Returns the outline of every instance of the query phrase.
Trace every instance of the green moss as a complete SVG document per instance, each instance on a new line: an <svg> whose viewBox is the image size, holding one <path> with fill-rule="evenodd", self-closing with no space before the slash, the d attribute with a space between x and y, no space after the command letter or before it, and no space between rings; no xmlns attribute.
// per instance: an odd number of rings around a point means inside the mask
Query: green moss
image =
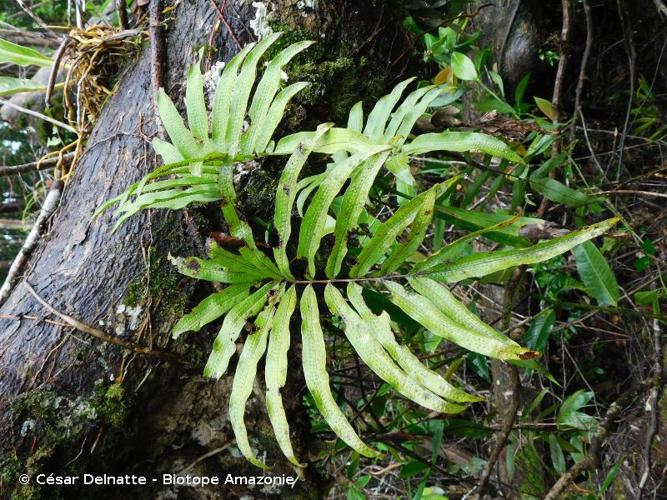
<svg viewBox="0 0 667 500"><path fill-rule="evenodd" d="M113 428L121 428L127 419L127 402L124 388L119 384L111 384L104 392L97 407L101 418L103 419L105 423Z"/></svg>
<svg viewBox="0 0 667 500"><path fill-rule="evenodd" d="M130 307L134 307L145 301L150 297L160 297L160 310L155 313L161 315L169 312L169 316L180 316L184 311L186 299L179 289L178 285L182 277L168 259L161 255L155 247L149 247L148 252L148 272L137 278L129 284L122 303Z"/></svg>

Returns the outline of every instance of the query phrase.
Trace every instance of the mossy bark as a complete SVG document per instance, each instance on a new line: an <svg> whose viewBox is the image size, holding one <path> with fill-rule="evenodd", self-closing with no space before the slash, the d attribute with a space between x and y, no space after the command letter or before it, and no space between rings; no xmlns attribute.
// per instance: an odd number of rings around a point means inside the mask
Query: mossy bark
<svg viewBox="0 0 667 500"><path fill-rule="evenodd" d="M212 338L205 331L172 342L168 333L178 317L210 291L178 275L166 258L167 254L190 255L201 253L203 239L220 224L215 208L202 208L183 213L154 212L133 218L112 234L112 213L90 220L98 206L157 165L147 137L157 132L151 101L149 48L131 65L101 114L43 243L24 278L53 308L114 335L158 349L181 353L182 364L149 358L99 341L62 325L39 304L21 282L0 310L15 319L0 319L0 496L20 498L118 498L118 490L110 487L37 487L34 474L142 474L151 477L187 470L192 475L258 474L237 454L225 413L231 381L212 382L200 376ZM358 99L371 99L381 94L404 69L409 59L400 24L385 11L384 3L346 1L314 2L314 8L304 10L299 2L284 0L269 3L275 28L286 30L285 42L306 37L319 41L312 53L301 58L288 70L293 78L306 77L314 83L311 92L291 105L284 132L333 119L344 122L346 109ZM182 101L185 70L196 58L196 49L206 43L217 16L207 0L185 0L169 16L167 32L167 90L176 101ZM184 488L154 486L122 489L124 498L204 498L251 495L312 498L321 496L327 480L311 465L295 488L282 490L242 487ZM303 459L309 458L309 423L300 405L302 379L297 361L291 368L284 398L293 423L295 447ZM271 206L271 188L282 165L268 163L256 167L241 183L242 210ZM275 475L295 473L281 459L259 400L251 401L246 417L257 449L266 450ZM255 16L251 2L241 2L227 17L237 37L247 43L251 34L246 25ZM227 60L236 50L235 42L222 26L212 57ZM16 479L25 472L34 480L23 487ZM56 320L51 322L36 321L26 316Z"/></svg>

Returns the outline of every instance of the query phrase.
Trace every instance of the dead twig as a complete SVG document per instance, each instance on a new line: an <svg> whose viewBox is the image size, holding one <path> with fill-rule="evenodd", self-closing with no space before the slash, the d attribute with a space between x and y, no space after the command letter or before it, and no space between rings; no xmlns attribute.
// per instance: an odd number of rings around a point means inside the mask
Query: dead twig
<svg viewBox="0 0 667 500"><path fill-rule="evenodd" d="M4 165L0 166L0 176L8 176L37 171L47 170L56 166L62 161L69 162L74 158L74 153L67 153L59 157L54 157L36 161L34 162L24 164L9 166Z"/></svg>
<svg viewBox="0 0 667 500"><path fill-rule="evenodd" d="M645 407L648 414L648 427L645 434L645 439L643 444L642 455L643 461L642 468L642 472L639 483L637 497L642 499L644 490L649 479L653 464L653 442L658 432L659 427L660 413L659 405L663 390L663 363L662 330L659 318L654 318L652 322L652 334L654 346L653 375L658 381L649 391ZM652 288L655 290L657 287L654 281ZM654 313L659 312L654 309Z"/></svg>
<svg viewBox="0 0 667 500"><path fill-rule="evenodd" d="M63 187L62 181L55 181L52 186L47 196L37 219L35 223L8 272L4 283L0 289L0 304L4 303L9 296L14 285L39 241L44 227L47 221L55 211L59 203Z"/></svg>
<svg viewBox="0 0 667 500"><path fill-rule="evenodd" d="M619 143L618 156L618 163L616 175L616 181L618 182L620 178L620 173L622 168L626 141L631 119L635 90L636 68L636 61L637 55L632 32L632 28L624 0L617 0L618 11L621 22L622 31L628 59L630 87L625 119L624 124Z"/></svg>
<svg viewBox="0 0 667 500"><path fill-rule="evenodd" d="M54 119L36 111L32 110L26 108L13 103L10 101L4 99L0 99L0 104L9 106L9 107L21 112L35 117L76 134L78 134L77 130L69 125L58 120Z"/></svg>
<svg viewBox="0 0 667 500"><path fill-rule="evenodd" d="M209 2L215 10L217 15L220 20L225 26L230 36L234 41L239 49L243 47L234 33L224 13L224 10L227 4L227 0L224 1L222 7L219 7L215 1L216 0L209 0Z"/></svg>
<svg viewBox="0 0 667 500"><path fill-rule="evenodd" d="M572 5L571 0L562 0L562 25L560 37L560 54L552 97L553 119L553 123L558 123L562 117L562 104L565 82L565 75L569 58L569 47L572 23ZM537 217L542 218L548 209L549 200L544 196L537 211ZM553 141L552 150L552 155L554 156L560 153L562 144L561 136L557 136ZM549 175L554 178L555 172L552 171Z"/></svg>
<svg viewBox="0 0 667 500"><path fill-rule="evenodd" d="M100 340L143 355L155 357L173 361L179 361L180 357L176 354L163 351L155 350L137 345L121 338L109 335L57 310L40 297L31 285L26 280L24 283L30 293L44 308L64 321L69 326L83 333L85 333Z"/></svg>
<svg viewBox="0 0 667 500"><path fill-rule="evenodd" d="M580 65L580 69L575 94L575 100L573 118L570 126L569 141L572 142L575 136L576 124L578 115L582 113L581 106L584 84L587 77L586 70L592 49L593 41L593 32L592 9L590 4L590 0L583 0L583 5L586 23L586 37L585 46Z"/></svg>

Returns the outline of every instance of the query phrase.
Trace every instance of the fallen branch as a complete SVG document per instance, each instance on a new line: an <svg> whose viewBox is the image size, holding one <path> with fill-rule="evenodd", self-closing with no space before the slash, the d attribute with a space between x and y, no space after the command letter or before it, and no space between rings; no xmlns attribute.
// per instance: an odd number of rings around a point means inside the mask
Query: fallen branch
<svg viewBox="0 0 667 500"><path fill-rule="evenodd" d="M54 181L36 221L18 254L8 272L4 283L0 289L0 305L6 301L10 294L13 287L23 270L40 239L44 226L56 209L59 203L63 187L62 181Z"/></svg>
<svg viewBox="0 0 667 500"><path fill-rule="evenodd" d="M50 158L29 163L11 166L5 166L7 165L0 166L0 176L8 176L37 171L47 170L56 166L61 161L70 162L74 157L74 153L68 153L61 156Z"/></svg>
<svg viewBox="0 0 667 500"><path fill-rule="evenodd" d="M42 298L37 293L29 283L25 280L24 284L33 297L47 310L61 319L69 326L81 332L94 337L104 342L119 346L123 348L141 354L166 359L173 361L178 361L180 357L176 354L152 349L146 347L142 347L118 337L111 336L78 320L55 309Z"/></svg>

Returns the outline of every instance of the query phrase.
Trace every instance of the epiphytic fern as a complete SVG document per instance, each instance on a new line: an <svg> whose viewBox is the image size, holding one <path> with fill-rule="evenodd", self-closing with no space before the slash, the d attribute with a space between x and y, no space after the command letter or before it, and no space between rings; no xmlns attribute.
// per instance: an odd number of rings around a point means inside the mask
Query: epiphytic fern
<svg viewBox="0 0 667 500"><path fill-rule="evenodd" d="M452 132L411 136L414 124L441 90L423 86L400 100L411 80L404 81L375 105L365 122L361 104L353 106L346 129L324 123L314 131L293 134L273 143L272 138L290 98L307 85L298 82L281 89L281 67L307 46L307 42L290 46L270 61L255 88L258 61L280 34L275 34L245 48L224 67L208 121L199 66L193 66L188 73L186 103L189 130L165 93L160 93L159 112L172 143L154 140L155 149L167 163L102 207L117 203L118 224L144 208L179 209L193 203L221 202L223 216L231 234L245 243L236 253L211 243L207 259L192 257L172 259L180 272L190 277L225 284L224 288L206 298L174 326L173 336L196 330L224 316L204 373L216 379L226 374L244 325L251 321L257 332L247 336L237 364L229 404L230 419L241 453L256 466L264 467L251 448L244 421L245 407L255 380L259 361L265 356L266 406L279 446L290 462L296 463L280 392L285 383L291 324L296 316L300 317L304 378L319 411L339 438L363 455L374 456L378 452L362 442L332 396L326 366L326 351L321 319L325 313L341 318L345 335L364 363L403 396L429 409L445 413L459 413L478 398L458 388L420 362L409 349L396 341L388 312L372 313L362 291L370 287L387 295L388 300L429 331L471 351L504 360L528 359L537 356L487 325L460 303L445 285L514 267L547 260L607 231L616 221L606 221L566 236L525 248L494 251L451 261L446 247L435 254L416 260L434 216L435 202L454 191L457 178L451 178L419 193L407 157L433 151L480 152L520 164L521 158L501 141L483 134ZM268 155L288 155L276 192L273 224L279 240L271 255L258 248L250 226L237 211L233 179L235 164ZM403 196L398 209L383 221L367 212L369 194L380 173L392 175ZM301 179L300 172L312 154L324 154L331 160L325 172ZM327 255L321 255L322 238L333 233L333 247ZM348 253L350 236L357 237L358 251ZM303 276L296 273L294 261L305 261ZM487 229L499 229L508 225L501 223Z"/></svg>

